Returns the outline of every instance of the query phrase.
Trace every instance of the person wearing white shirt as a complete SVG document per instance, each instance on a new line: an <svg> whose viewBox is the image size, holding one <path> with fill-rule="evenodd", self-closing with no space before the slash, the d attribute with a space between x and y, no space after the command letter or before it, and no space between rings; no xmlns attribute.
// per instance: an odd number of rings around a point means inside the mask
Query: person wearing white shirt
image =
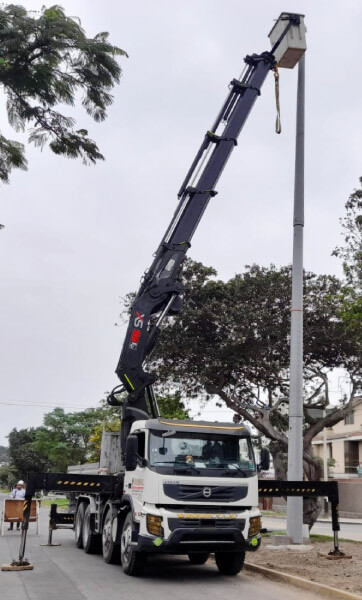
<svg viewBox="0 0 362 600"><path fill-rule="evenodd" d="M11 491L10 496L10 498L20 500L24 499L25 495L24 481L23 480L19 480L15 488ZM13 527L14 523L12 522L9 527L8 530L13 530ZM21 529L20 528L20 522L18 522L17 525L17 530Z"/></svg>

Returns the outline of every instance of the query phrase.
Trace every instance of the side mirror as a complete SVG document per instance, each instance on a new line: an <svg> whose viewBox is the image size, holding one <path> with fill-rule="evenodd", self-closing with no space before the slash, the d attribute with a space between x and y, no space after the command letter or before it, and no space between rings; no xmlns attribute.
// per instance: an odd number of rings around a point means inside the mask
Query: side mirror
<svg viewBox="0 0 362 600"><path fill-rule="evenodd" d="M133 471L136 469L137 465L138 443L138 439L136 435L129 435L126 440L125 455L125 467L127 471Z"/></svg>
<svg viewBox="0 0 362 600"><path fill-rule="evenodd" d="M261 447L260 452L260 463L258 466L258 470L261 471L261 470L268 471L270 467L270 454L269 449L265 447Z"/></svg>

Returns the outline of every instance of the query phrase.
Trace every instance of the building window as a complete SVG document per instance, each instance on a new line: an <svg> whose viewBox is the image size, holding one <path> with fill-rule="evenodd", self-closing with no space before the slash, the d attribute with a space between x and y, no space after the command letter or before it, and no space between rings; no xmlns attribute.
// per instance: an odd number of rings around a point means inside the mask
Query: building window
<svg viewBox="0 0 362 600"><path fill-rule="evenodd" d="M355 413L351 412L345 417L344 422L345 425L349 425L354 424L354 414Z"/></svg>
<svg viewBox="0 0 362 600"><path fill-rule="evenodd" d="M344 441L344 451L345 469L345 473L353 473L353 474L357 473L357 470L359 462L359 450L358 445L360 444L356 441Z"/></svg>

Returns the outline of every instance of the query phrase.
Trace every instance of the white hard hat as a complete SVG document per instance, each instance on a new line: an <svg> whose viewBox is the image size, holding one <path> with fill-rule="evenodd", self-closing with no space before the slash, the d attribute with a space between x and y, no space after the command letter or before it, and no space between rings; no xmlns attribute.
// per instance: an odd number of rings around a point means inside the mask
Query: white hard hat
<svg viewBox="0 0 362 600"><path fill-rule="evenodd" d="M17 484L17 485L21 485L24 486L24 481L23 480L19 480Z"/></svg>

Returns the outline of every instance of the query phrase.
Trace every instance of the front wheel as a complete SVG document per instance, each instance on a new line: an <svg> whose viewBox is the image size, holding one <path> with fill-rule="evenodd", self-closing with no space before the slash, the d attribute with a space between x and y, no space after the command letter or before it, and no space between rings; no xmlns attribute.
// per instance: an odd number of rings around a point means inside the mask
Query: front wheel
<svg viewBox="0 0 362 600"><path fill-rule="evenodd" d="M188 554L188 557L191 564L197 565L201 565L205 564L209 557L209 553L205 552L194 552L196 553L192 553Z"/></svg>
<svg viewBox="0 0 362 600"><path fill-rule="evenodd" d="M123 570L127 575L134 576L141 575L146 561L146 554L141 552L137 552L132 544L133 521L131 512L129 512L126 517L123 527L121 539L121 559Z"/></svg>
<svg viewBox="0 0 362 600"><path fill-rule="evenodd" d="M245 556L245 552L232 552L228 553L216 552L215 557L216 562L219 572L224 575L235 575L239 573L242 569L244 564Z"/></svg>

